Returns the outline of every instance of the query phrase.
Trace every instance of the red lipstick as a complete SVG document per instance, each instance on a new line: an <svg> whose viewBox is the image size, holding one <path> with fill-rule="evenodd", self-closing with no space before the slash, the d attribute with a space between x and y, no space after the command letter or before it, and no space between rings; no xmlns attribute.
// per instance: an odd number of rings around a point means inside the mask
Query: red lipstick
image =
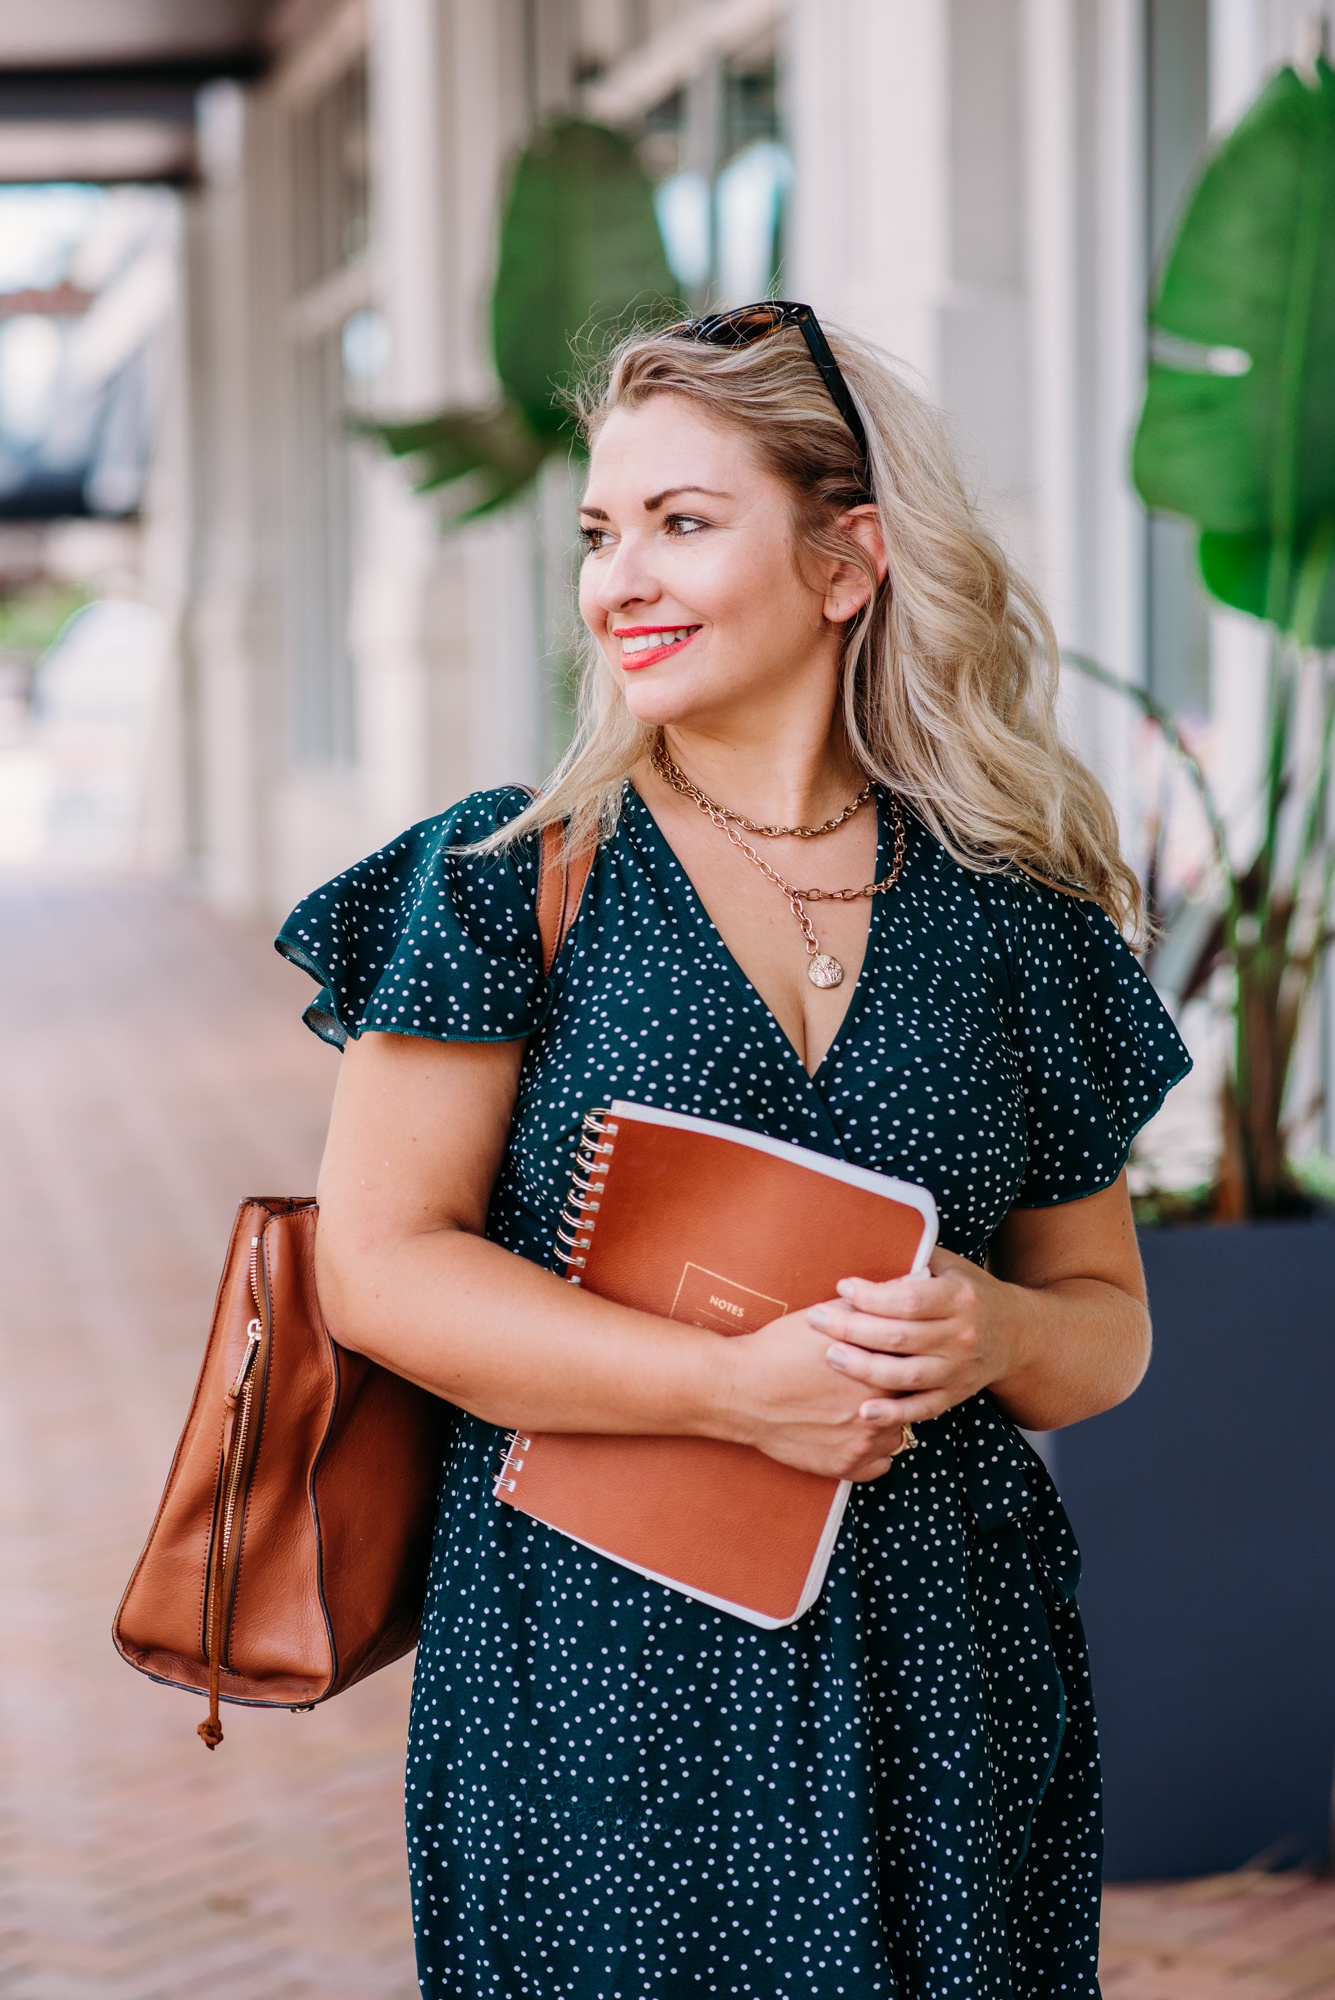
<svg viewBox="0 0 1335 2000"><path fill-rule="evenodd" d="M650 666L681 651L690 643L700 628L697 626L689 630L685 638L654 648L649 648L626 655L623 650L621 662L623 670L630 672ZM638 626L617 628L610 634L618 641L628 638L649 636L659 630L680 631L685 628L678 626L664 628L656 627Z"/></svg>

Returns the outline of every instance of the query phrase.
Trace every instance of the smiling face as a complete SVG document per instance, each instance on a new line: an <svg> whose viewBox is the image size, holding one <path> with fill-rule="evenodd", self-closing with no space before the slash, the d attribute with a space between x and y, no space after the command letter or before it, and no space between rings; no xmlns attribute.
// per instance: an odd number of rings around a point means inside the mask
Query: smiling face
<svg viewBox="0 0 1335 2000"><path fill-rule="evenodd" d="M636 410L617 409L607 418L594 445L581 521L587 551L581 572L580 611L622 683L629 708L641 722L751 732L769 712L817 700L833 711L842 637L825 593L801 576L794 549L791 493L759 464L740 429L715 423L686 397L660 392Z"/></svg>

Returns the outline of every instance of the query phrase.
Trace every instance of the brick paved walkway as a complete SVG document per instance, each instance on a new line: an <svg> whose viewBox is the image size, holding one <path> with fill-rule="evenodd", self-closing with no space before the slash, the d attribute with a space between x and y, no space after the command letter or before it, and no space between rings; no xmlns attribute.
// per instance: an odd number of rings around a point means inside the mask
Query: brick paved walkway
<svg viewBox="0 0 1335 2000"><path fill-rule="evenodd" d="M1330 2000L1335 1994L1335 1880L1296 1875L1240 1872L1232 1875L1178 1884L1114 1887L1105 1893L1101 1982L1105 2000Z"/></svg>
<svg viewBox="0 0 1335 2000"><path fill-rule="evenodd" d="M312 1190L337 1058L300 1027L297 1009L308 983L274 958L265 931L221 922L184 896L152 883L80 885L0 880L0 1604L0 1992L9 2000L409 2000L415 1993L401 1815L401 1759L411 1669L405 1661L308 1716L225 1709L226 1743L210 1757L193 1733L203 1710L196 1698L157 1687L117 1660L108 1624L150 1520L195 1374L231 1216L242 1193Z"/></svg>
<svg viewBox="0 0 1335 2000"><path fill-rule="evenodd" d="M225 1709L226 1744L210 1758L193 1733L202 1705L143 1680L113 1656L107 1627L151 1516L193 1381L231 1215L241 1193L312 1189L336 1058L298 1025L305 982L273 957L265 930L223 922L180 893L153 882L78 884L0 878L0 1793L0 1996L19 2000L413 2000L413 1979L400 1798L410 1664L397 1666L308 1716ZM1103 1975L1106 2000L1335 2000L1335 1883L1245 1874L1215 1882L1110 1890Z"/></svg>

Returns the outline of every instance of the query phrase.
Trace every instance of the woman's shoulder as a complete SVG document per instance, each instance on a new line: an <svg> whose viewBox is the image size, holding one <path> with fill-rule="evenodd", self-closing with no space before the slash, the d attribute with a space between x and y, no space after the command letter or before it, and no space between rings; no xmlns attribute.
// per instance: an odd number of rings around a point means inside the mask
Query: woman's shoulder
<svg viewBox="0 0 1335 2000"><path fill-rule="evenodd" d="M910 837L932 882L933 892L945 902L965 902L973 908L996 937L1009 960L1019 954L1030 960L1050 954L1057 960L1092 947L1134 964L1134 957L1115 923L1098 902L1078 886L1045 878L1041 871L1013 859L983 857L969 863L954 853L920 815L909 814Z"/></svg>
<svg viewBox="0 0 1335 2000"><path fill-rule="evenodd" d="M303 898L289 920L335 905L354 908L369 899L381 908L388 893L420 894L441 888L447 880L498 878L507 862L522 869L526 860L537 866L534 840L520 841L504 849L479 854L471 851L503 830L531 801L525 787L508 786L473 793L442 812L414 823L382 846L345 868Z"/></svg>
<svg viewBox="0 0 1335 2000"><path fill-rule="evenodd" d="M1165 1005L1110 915L1078 888L1046 880L1013 863L969 867L922 828L922 858L933 898L947 906L953 896L974 912L981 930L957 924L957 965L985 937L1005 970L1006 1028L1024 1098L1029 1166L1014 1199L1018 1207L1039 1207L1083 1198L1111 1185L1125 1165L1131 1140L1190 1066L1190 1060Z"/></svg>
<svg viewBox="0 0 1335 2000"><path fill-rule="evenodd" d="M510 785L474 792L438 813L417 821L332 879L336 883L374 867L383 873L429 857L471 858L466 853L455 857L451 850L465 850L492 838L514 820L531 802L532 796L524 786ZM523 842L517 843L514 851L521 851Z"/></svg>
<svg viewBox="0 0 1335 2000"><path fill-rule="evenodd" d="M323 1011L332 1013L343 1037L369 1027L463 1039L507 1038L530 1032L541 1014L542 962L535 907L538 871L538 835L479 853L477 847L511 823L530 801L525 787L510 786L474 793L439 815L420 821L302 898L275 939L277 950L321 984Z"/></svg>

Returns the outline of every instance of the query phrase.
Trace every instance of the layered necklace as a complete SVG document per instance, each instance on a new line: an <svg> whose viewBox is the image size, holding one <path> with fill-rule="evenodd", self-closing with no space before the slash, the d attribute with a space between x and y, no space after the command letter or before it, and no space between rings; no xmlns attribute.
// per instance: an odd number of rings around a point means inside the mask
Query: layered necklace
<svg viewBox="0 0 1335 2000"><path fill-rule="evenodd" d="M802 929L808 960L807 976L814 987L836 988L844 978L844 966L833 956L822 951L804 905L823 900L850 902L887 892L899 878L905 856L906 830L902 809L893 791L887 793L895 831L894 863L888 876L860 887L835 890L795 887L781 877L744 837L748 834L767 839L790 837L812 839L833 832L854 816L873 794L869 779L856 797L836 816L816 826L761 826L711 799L682 772L672 759L660 733L652 755L653 768L675 792L692 801L743 855L751 861L785 896Z"/></svg>

